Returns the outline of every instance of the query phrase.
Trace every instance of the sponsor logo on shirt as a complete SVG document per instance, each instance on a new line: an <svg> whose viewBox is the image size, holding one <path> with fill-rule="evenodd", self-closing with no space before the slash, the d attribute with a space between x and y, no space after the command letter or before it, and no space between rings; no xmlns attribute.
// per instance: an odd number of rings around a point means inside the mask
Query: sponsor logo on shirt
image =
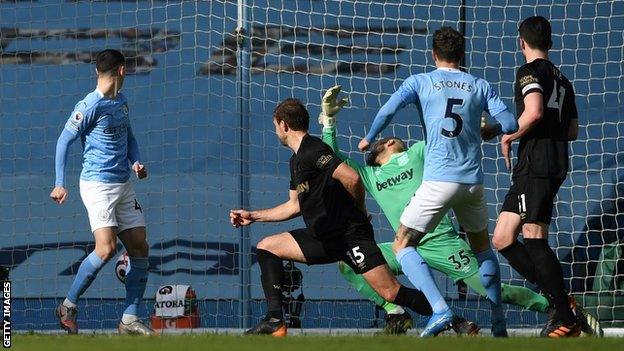
<svg viewBox="0 0 624 351"><path fill-rule="evenodd" d="M297 194L306 193L310 190L309 183L310 182L306 181L305 182L298 184L296 190L297 190Z"/></svg>
<svg viewBox="0 0 624 351"><path fill-rule="evenodd" d="M538 83L538 79L532 75L530 74L520 78L519 82L521 87L533 83Z"/></svg>
<svg viewBox="0 0 624 351"><path fill-rule="evenodd" d="M413 177L413 168L409 168L411 169L404 171L399 174L395 176L390 177L384 181L380 183L381 182L376 182L376 186L378 191L381 191L387 188L393 187L394 186L406 180L410 181Z"/></svg>
<svg viewBox="0 0 624 351"><path fill-rule="evenodd" d="M112 127L108 127L103 130L103 133L109 135L114 135L122 133L127 129L127 124L123 124L121 125Z"/></svg>

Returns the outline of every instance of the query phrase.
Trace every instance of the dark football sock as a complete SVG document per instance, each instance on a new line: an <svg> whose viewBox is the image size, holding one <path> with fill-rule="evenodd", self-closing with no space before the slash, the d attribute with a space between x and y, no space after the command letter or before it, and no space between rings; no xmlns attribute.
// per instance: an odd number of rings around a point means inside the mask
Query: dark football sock
<svg viewBox="0 0 624 351"><path fill-rule="evenodd" d="M555 308L555 319L560 320L567 324L571 324L575 321L568 302L568 297L565 291L563 280L563 274L561 266L555 254L549 246L547 239L524 239L526 248L535 266L540 268L536 272L538 286L546 293L550 295Z"/></svg>
<svg viewBox="0 0 624 351"><path fill-rule="evenodd" d="M511 266L526 279L535 285L537 282L535 267L530 257L526 247L522 243L517 240L515 240L512 244L498 251L508 260L508 261Z"/></svg>
<svg viewBox="0 0 624 351"><path fill-rule="evenodd" d="M267 316L273 318L282 319L282 287L284 275L284 271L282 259L270 252L262 249L258 249L257 252L258 261L261 272L261 281L265 296L267 300L268 308Z"/></svg>
<svg viewBox="0 0 624 351"><path fill-rule="evenodd" d="M415 312L421 315L427 316L431 316L433 312L431 307L425 296L421 291L414 289L408 288L402 285L401 286L395 298L392 302L398 305L409 308Z"/></svg>

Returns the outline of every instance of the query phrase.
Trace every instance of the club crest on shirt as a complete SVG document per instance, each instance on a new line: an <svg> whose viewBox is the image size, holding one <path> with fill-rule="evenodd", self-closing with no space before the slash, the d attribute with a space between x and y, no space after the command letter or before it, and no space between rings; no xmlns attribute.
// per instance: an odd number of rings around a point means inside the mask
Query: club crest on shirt
<svg viewBox="0 0 624 351"><path fill-rule="evenodd" d="M317 159L316 164L317 168L322 168L326 166L333 158L333 155L322 155Z"/></svg>
<svg viewBox="0 0 624 351"><path fill-rule="evenodd" d="M128 107L125 103L122 108L123 113L126 115L128 115L129 111Z"/></svg>
<svg viewBox="0 0 624 351"><path fill-rule="evenodd" d="M101 209L98 213L98 218L100 221L107 222L110 218L110 213L109 211L105 209Z"/></svg>
<svg viewBox="0 0 624 351"><path fill-rule="evenodd" d="M401 167L406 165L409 161L409 157L407 153L404 153L404 154L398 157L397 160L398 165L401 166Z"/></svg>

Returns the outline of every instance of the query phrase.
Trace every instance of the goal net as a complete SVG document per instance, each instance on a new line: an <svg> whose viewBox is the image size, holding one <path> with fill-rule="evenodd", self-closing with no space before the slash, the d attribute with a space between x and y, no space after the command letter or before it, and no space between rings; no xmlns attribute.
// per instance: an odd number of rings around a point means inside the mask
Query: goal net
<svg viewBox="0 0 624 351"><path fill-rule="evenodd" d="M229 225L228 211L248 202L252 208L266 208L288 199L288 150L277 141L271 119L274 106L286 97L296 97L306 103L312 117L310 133L320 135L321 127L315 123L323 90L339 83L352 102L340 115L338 131L341 149L361 161L356 144L365 135L377 110L408 76L433 69L430 46L433 32L443 24L459 28L465 12L466 70L490 82L511 110L515 71L523 62L517 43L517 25L528 16L541 15L552 21L553 45L550 58L574 84L579 112L580 138L571 144L571 171L558 196L549 239L563 265L566 285L584 306L598 315L606 326L623 326L624 302L623 199L624 100L624 2L540 1L384 1L246 0L239 7L236 1L0 1L0 190L0 265L9 269L13 288L14 329L56 329L52 309L64 298L81 261L95 247L78 190L81 148L76 144L71 147L67 175L70 198L60 207L47 198L54 181L54 152L56 140L75 103L95 88L93 57L101 48L119 48L128 57L128 72L123 91L128 98L132 125L150 177L134 184L146 216L150 254L150 276L141 315L149 316L158 286L189 283L197 293L202 328L235 328L257 321L265 312L254 245L264 236L303 226L301 219L279 224L255 224L248 229L250 249L240 240L241 232ZM295 264L303 273L303 283L291 296L305 295L301 317L304 328L366 328L383 324L375 308L346 283L335 265L309 267ZM125 289L115 276L115 258L103 268L79 304L79 321L82 329L114 329L121 314ZM511 180L496 142L483 144L486 193L491 229ZM458 313L489 326L489 303L437 273L437 283ZM396 135L412 143L423 138L415 107L400 112L383 136ZM506 312L509 327L534 327L544 323L546 315L510 306ZM372 199L369 203L378 242L390 241L394 233ZM243 13L250 58L240 62L236 29ZM504 283L527 284L500 256Z"/></svg>

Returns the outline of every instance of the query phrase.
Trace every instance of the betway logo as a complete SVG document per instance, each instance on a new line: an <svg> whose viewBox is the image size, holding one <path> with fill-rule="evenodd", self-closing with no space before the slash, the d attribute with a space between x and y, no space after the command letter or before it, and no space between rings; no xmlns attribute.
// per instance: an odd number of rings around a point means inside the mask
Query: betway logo
<svg viewBox="0 0 624 351"><path fill-rule="evenodd" d="M380 191L387 188L391 187L405 180L411 180L413 177L413 168L410 168L410 169L403 172L395 176L389 178L385 181L381 183L377 182L376 181L377 190Z"/></svg>

